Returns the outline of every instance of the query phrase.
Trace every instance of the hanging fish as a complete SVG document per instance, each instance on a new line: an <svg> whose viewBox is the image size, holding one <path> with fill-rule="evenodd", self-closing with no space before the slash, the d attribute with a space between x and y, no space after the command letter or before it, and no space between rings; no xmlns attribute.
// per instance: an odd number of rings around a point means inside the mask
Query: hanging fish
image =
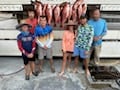
<svg viewBox="0 0 120 90"><path fill-rule="evenodd" d="M69 15L68 20L68 21L71 20L72 16L72 9L73 5L70 5Z"/></svg>
<svg viewBox="0 0 120 90"><path fill-rule="evenodd" d="M54 8L53 12L54 16L54 26L56 26L56 24L60 23L60 6L58 5L57 4Z"/></svg>
<svg viewBox="0 0 120 90"><path fill-rule="evenodd" d="M86 10L83 10L83 8L82 4L85 3L85 0L76 0L74 4L73 3L72 14L72 19L75 23L77 21L84 12Z"/></svg>
<svg viewBox="0 0 120 90"><path fill-rule="evenodd" d="M79 20L82 14L82 5L79 5L77 10L78 18Z"/></svg>
<svg viewBox="0 0 120 90"><path fill-rule="evenodd" d="M49 4L47 4L45 12L47 17L48 23L50 26L52 19L52 14L53 16L52 10L52 6Z"/></svg>
<svg viewBox="0 0 120 90"><path fill-rule="evenodd" d="M77 8L78 8L76 4L74 4L72 8L72 19L75 23L77 20Z"/></svg>
<svg viewBox="0 0 120 90"><path fill-rule="evenodd" d="M87 10L87 4L83 4L82 7L82 15L85 15Z"/></svg>
<svg viewBox="0 0 120 90"><path fill-rule="evenodd" d="M42 15L44 15L45 17L46 11L47 4L44 4L43 6Z"/></svg>
<svg viewBox="0 0 120 90"><path fill-rule="evenodd" d="M64 24L68 19L70 11L70 4L68 3L67 2L63 8L62 13L61 11L62 16L61 14L62 18L61 16L62 22L61 23L61 27L64 27Z"/></svg>
<svg viewBox="0 0 120 90"><path fill-rule="evenodd" d="M35 5L35 10L38 17L42 15L42 10L43 4L41 2L37 1L36 0L33 4Z"/></svg>
<svg viewBox="0 0 120 90"><path fill-rule="evenodd" d="M75 7L73 8L77 9L79 5L80 5L85 1L83 0L76 0L74 4Z"/></svg>
<svg viewBox="0 0 120 90"><path fill-rule="evenodd" d="M34 6L36 13L36 15L38 19L38 24L39 22L39 18L42 14L42 12L43 4L39 1L36 0L33 2L32 3Z"/></svg>

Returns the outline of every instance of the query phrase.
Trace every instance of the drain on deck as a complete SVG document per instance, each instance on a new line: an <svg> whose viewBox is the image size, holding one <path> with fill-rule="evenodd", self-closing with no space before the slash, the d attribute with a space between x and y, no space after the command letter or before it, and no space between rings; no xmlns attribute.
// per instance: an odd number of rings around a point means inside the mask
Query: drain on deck
<svg viewBox="0 0 120 90"><path fill-rule="evenodd" d="M97 85L103 84L101 85L105 84L103 85L107 84L105 85L111 85L113 88L113 83L114 81L115 88L120 88L120 73L115 67L111 66L107 67L108 66L90 66L89 68L91 76L92 77L88 77L88 82L89 80L90 84L99 84Z"/></svg>
<svg viewBox="0 0 120 90"><path fill-rule="evenodd" d="M115 68L111 66L112 67L99 66L100 67L94 66L93 67L89 67L91 74L92 78L94 78L96 80L104 80L108 79L109 80L113 80L120 79L120 72L117 72L119 71Z"/></svg>

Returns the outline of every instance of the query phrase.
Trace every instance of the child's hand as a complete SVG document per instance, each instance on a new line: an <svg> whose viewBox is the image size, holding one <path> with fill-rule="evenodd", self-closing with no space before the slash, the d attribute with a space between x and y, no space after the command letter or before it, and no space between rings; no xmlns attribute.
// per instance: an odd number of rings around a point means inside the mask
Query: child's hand
<svg viewBox="0 0 120 90"><path fill-rule="evenodd" d="M33 58L33 54L31 53L32 54L28 54L27 57L29 58Z"/></svg>
<svg viewBox="0 0 120 90"><path fill-rule="evenodd" d="M98 37L94 37L94 41L97 41L101 38Z"/></svg>
<svg viewBox="0 0 120 90"><path fill-rule="evenodd" d="M89 51L85 51L85 55L88 55L89 53Z"/></svg>
<svg viewBox="0 0 120 90"><path fill-rule="evenodd" d="M45 44L44 49L48 49L48 48Z"/></svg>

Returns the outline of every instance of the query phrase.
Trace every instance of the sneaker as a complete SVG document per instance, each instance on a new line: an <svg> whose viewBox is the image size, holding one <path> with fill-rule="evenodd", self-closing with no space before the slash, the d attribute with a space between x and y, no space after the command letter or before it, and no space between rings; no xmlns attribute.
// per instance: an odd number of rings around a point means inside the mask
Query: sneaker
<svg viewBox="0 0 120 90"><path fill-rule="evenodd" d="M25 80L29 80L30 78L29 74L28 76L27 74L25 77Z"/></svg>
<svg viewBox="0 0 120 90"><path fill-rule="evenodd" d="M33 72L31 73L35 76L38 76L38 73L37 72Z"/></svg>
<svg viewBox="0 0 120 90"><path fill-rule="evenodd" d="M51 72L54 73L55 73L55 68L53 67L51 67Z"/></svg>

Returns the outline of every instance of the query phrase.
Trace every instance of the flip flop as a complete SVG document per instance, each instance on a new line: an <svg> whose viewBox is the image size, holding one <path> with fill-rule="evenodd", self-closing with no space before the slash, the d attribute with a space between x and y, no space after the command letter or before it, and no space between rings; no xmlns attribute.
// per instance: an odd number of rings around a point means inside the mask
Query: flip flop
<svg viewBox="0 0 120 90"><path fill-rule="evenodd" d="M60 73L62 72L59 72L58 75L59 78L64 80L68 79L64 76L62 75L66 74L64 72L61 76Z"/></svg>
<svg viewBox="0 0 120 90"><path fill-rule="evenodd" d="M78 73L78 69L74 69L73 72L74 73Z"/></svg>

